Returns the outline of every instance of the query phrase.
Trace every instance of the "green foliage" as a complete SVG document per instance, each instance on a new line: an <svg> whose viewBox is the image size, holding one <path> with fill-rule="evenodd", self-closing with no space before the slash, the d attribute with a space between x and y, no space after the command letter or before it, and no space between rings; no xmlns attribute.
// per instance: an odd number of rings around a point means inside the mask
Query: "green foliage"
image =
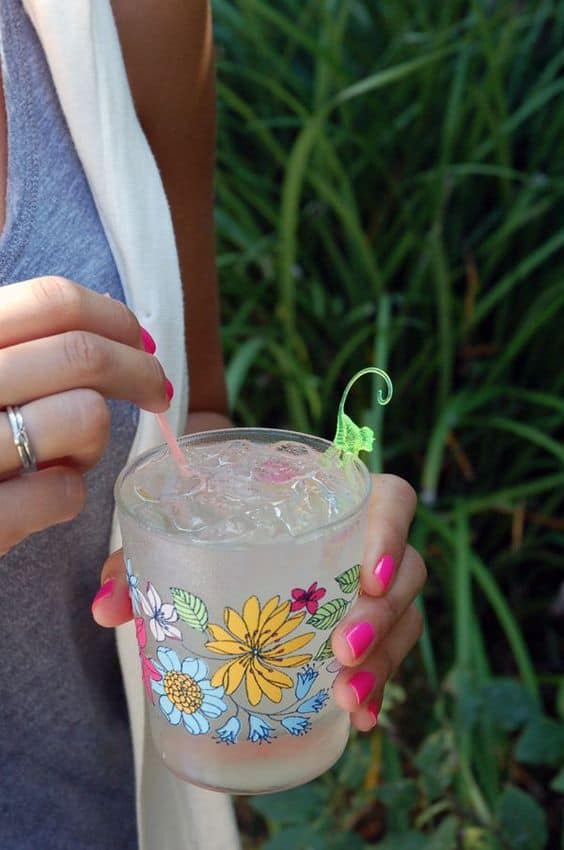
<svg viewBox="0 0 564 850"><path fill-rule="evenodd" d="M442 821L440 825L434 833L425 844L425 850L457 850L458 843L459 821L454 816L450 815Z"/></svg>
<svg viewBox="0 0 564 850"><path fill-rule="evenodd" d="M515 731L537 716L539 711L537 703L530 693L516 680L498 678L486 683L482 690L482 708L499 728L508 732Z"/></svg>
<svg viewBox="0 0 564 850"><path fill-rule="evenodd" d="M454 736L451 730L441 730L431 734L425 738L418 753L414 759L414 763L420 774L420 785L423 795L429 802L433 802L442 796L452 783L457 768L458 758L455 748L456 744Z"/></svg>
<svg viewBox="0 0 564 850"><path fill-rule="evenodd" d="M562 634L564 563L564 417L562 353L564 230L564 4L547 0L527 2L338 0L214 0L218 49L219 132L217 222L228 389L233 416L242 424L287 427L333 438L340 395L354 371L373 364L387 370L394 384L394 401L383 409L378 403L379 379L359 381L346 402L351 419L376 433L371 468L404 475L421 494L411 542L426 556L431 577L420 605L428 627L419 649L404 665L403 701L390 689L378 732L354 737L338 766L298 792L252 801L262 833L245 837L249 848L432 850L451 846L468 850L547 850L558 843L557 795L563 793L564 661Z"/></svg>
<svg viewBox="0 0 564 850"><path fill-rule="evenodd" d="M547 838L546 820L544 812L533 798L516 787L509 787L504 792L500 800L499 815L502 837L512 850L541 850L545 847Z"/></svg>
<svg viewBox="0 0 564 850"><path fill-rule="evenodd" d="M377 850L426 850L426 841L422 834L418 832L413 832L409 832L395 835L380 842L376 846Z"/></svg>
<svg viewBox="0 0 564 850"><path fill-rule="evenodd" d="M556 766L564 764L564 724L547 717L539 717L532 720L518 740L515 750L515 756L517 760L526 764Z"/></svg>
<svg viewBox="0 0 564 850"><path fill-rule="evenodd" d="M564 794L564 766L553 780L550 786L553 791L560 794Z"/></svg>
<svg viewBox="0 0 564 850"><path fill-rule="evenodd" d="M329 800L329 789L322 784L311 783L301 788L293 789L282 795L270 795L254 798L253 807L267 819L282 826L296 826L306 822L313 822L322 814Z"/></svg>

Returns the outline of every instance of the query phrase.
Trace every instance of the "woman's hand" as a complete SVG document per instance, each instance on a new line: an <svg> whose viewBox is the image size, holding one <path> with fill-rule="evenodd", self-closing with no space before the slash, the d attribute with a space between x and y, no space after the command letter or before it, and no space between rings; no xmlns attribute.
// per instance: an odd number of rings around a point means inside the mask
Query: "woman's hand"
<svg viewBox="0 0 564 850"><path fill-rule="evenodd" d="M361 595L349 613L335 629L332 640L333 650L337 659L343 666L336 679L333 691L337 704L350 713L353 724L361 731L369 731L376 723L386 681L391 677L422 634L422 616L413 603L426 581L426 568L422 558L406 541L416 506L416 493L405 480L393 475L373 475L373 489L369 511L368 530L361 573Z"/></svg>
<svg viewBox="0 0 564 850"><path fill-rule="evenodd" d="M361 574L362 594L350 612L336 628L333 637L333 648L336 658L343 666L334 683L334 693L337 703L352 715L352 722L360 731L367 731L375 725L385 684L420 637L422 630L421 615L413 603L426 581L426 570L422 557L406 542L416 505L416 494L407 482L393 475L373 475L373 490L369 511L369 525ZM121 549L112 555L104 565L100 589L93 603L93 616L101 626L117 626L132 618Z"/></svg>
<svg viewBox="0 0 564 850"><path fill-rule="evenodd" d="M152 347L132 313L120 302L93 292L61 277L44 277L0 287L0 501L2 508L0 519L0 554L4 553L31 533L73 518L80 512L85 496L83 473L95 465L106 449L110 432L110 413L105 399L125 399L153 412L164 411L169 406L170 386L158 361L143 349ZM38 471L23 476L5 407L19 405L27 432L37 460Z"/></svg>

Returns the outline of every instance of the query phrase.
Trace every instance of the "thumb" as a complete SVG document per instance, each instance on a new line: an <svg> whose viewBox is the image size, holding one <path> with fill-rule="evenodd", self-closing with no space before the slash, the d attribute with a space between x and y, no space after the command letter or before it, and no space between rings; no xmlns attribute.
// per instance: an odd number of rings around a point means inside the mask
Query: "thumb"
<svg viewBox="0 0 564 850"><path fill-rule="evenodd" d="M113 627L120 625L132 619L133 615L129 595L123 558L123 551L119 550L111 555L106 561L101 574L101 586L92 603L92 614L94 619L100 626Z"/></svg>

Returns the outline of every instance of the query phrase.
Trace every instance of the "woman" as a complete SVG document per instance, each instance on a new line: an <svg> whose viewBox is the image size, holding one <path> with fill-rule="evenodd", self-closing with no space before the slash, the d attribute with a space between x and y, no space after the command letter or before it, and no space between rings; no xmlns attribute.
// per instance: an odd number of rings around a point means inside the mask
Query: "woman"
<svg viewBox="0 0 564 850"><path fill-rule="evenodd" d="M144 715L136 716L136 695L130 698L137 782L137 827L134 798L134 772L126 709L112 630L98 629L89 616L90 598L96 623L109 627L128 622L131 615L120 552L106 560L99 589L99 569L107 554L111 530L113 481L130 453L158 439L152 419L137 411L168 412L179 431L203 430L228 424L219 335L212 224L215 115L210 11L206 0L155 2L143 0L32 0L1 0L0 15L2 42L0 132L0 345L0 539L1 562L0 626L5 656L1 708L0 846L5 850L72 848L232 848L238 844L227 799L175 781L145 744ZM364 594L334 635L334 651L344 667L335 684L335 697L361 731L374 726L385 681L417 640L422 625L412 602L424 583L425 566L406 540L416 501L410 485L392 475L376 477L362 576ZM131 627L117 629L126 687L130 686ZM187 362L191 381L188 419L182 422ZM182 332L179 265L186 307ZM141 328L125 299L147 327Z"/></svg>

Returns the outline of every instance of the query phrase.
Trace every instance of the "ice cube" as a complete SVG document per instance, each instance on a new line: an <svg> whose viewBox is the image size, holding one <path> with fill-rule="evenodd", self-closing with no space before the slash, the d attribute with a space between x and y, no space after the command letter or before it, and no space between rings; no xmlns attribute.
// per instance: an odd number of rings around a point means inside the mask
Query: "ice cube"
<svg viewBox="0 0 564 850"><path fill-rule="evenodd" d="M279 503L275 505L264 505L259 506L247 514L249 520L252 524L253 529L252 534L252 540L258 542L270 542L279 539L287 539L294 536L293 527L286 522L283 510L283 503Z"/></svg>
<svg viewBox="0 0 564 850"><path fill-rule="evenodd" d="M151 494L148 490L143 487L136 485L134 488L135 492L141 501L148 503L160 503L160 495L156 495Z"/></svg>
<svg viewBox="0 0 564 850"><path fill-rule="evenodd" d="M255 453L255 448L250 441L240 439L221 444L219 458L221 463L241 464L242 459L247 458Z"/></svg>
<svg viewBox="0 0 564 850"><path fill-rule="evenodd" d="M188 477L184 476L177 476L167 479L164 484L162 490L162 501L167 502L180 497L192 497L206 488L207 479L200 475L190 474Z"/></svg>
<svg viewBox="0 0 564 850"><path fill-rule="evenodd" d="M216 494L226 499L244 503L255 502L262 498L261 488L257 482L252 479L246 467L230 467L224 467L213 476L208 482L208 491Z"/></svg>
<svg viewBox="0 0 564 850"><path fill-rule="evenodd" d="M295 479L300 473L298 469L293 465L286 461L275 457L270 457L254 469L252 473L256 480L268 483L283 484Z"/></svg>
<svg viewBox="0 0 564 850"><path fill-rule="evenodd" d="M208 542L219 541L224 542L243 539L251 537L255 530L255 526L245 512L241 512L230 517L224 517L213 523L211 523L195 532L195 539Z"/></svg>
<svg viewBox="0 0 564 850"><path fill-rule="evenodd" d="M293 441L281 441L276 443L272 444L271 449L274 453L284 454L294 458L301 458L306 457L311 453L311 449L307 446L305 444Z"/></svg>
<svg viewBox="0 0 564 850"><path fill-rule="evenodd" d="M216 520L215 513L204 503L197 499L189 500L183 497L179 497L166 502L166 512L174 525L178 530L192 534L198 533Z"/></svg>

